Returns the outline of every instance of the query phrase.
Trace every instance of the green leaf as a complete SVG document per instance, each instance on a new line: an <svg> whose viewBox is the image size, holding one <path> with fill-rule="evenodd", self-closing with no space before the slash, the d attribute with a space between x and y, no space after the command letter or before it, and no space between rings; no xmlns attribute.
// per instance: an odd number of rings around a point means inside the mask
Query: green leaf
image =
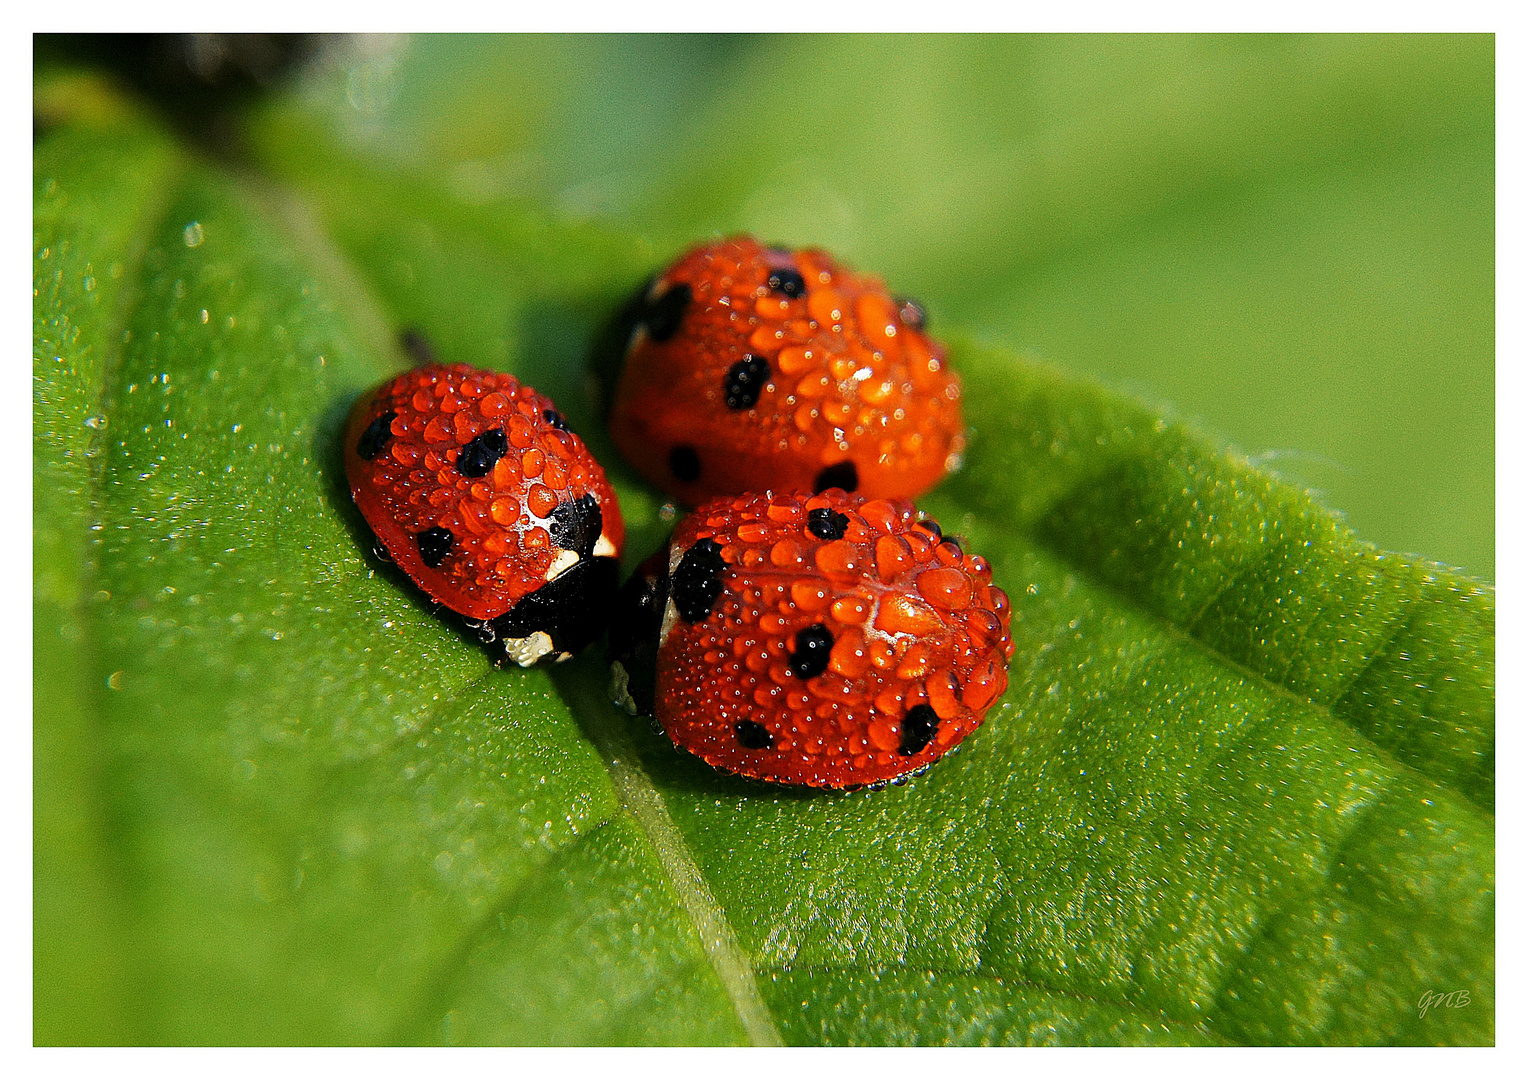
<svg viewBox="0 0 1528 1080"><path fill-rule="evenodd" d="M34 306L34 663L35 667L34 802L34 992L38 1042L120 1041L133 1035L124 1015L133 989L125 940L126 900L113 862L111 817L98 711L106 690L93 666L76 662L88 631L97 575L92 530L100 524L95 499L99 487L101 442L107 419L104 386L121 339L121 320L136 296L128 268L142 258L140 236L157 205L156 191L173 174L177 159L166 142L145 131L109 142L84 128L55 136L52 152L74 163L69 191L42 167L36 175Z"/></svg>
<svg viewBox="0 0 1528 1080"><path fill-rule="evenodd" d="M1401 560L1364 543L1303 495L1229 456L1213 454L1191 433L1126 402L1112 401L1054 371L1032 370L1016 379L1006 356L967 349L962 357L973 404L970 419L978 441L971 468L950 486L950 494L990 526L1033 536L1044 548L1213 653L1276 688L1326 709L1417 770L1491 811L1494 798L1494 592L1442 568ZM1016 499L993 481L1002 476L1025 476L1029 481Z"/></svg>
<svg viewBox="0 0 1528 1080"><path fill-rule="evenodd" d="M36 151L37 1028L37 1041L246 1042L1474 1043L1494 1040L1493 596L1484 585L1370 548L1305 496L1145 407L995 347L954 340L973 432L967 468L925 505L986 556L1014 603L1011 690L960 752L908 786L846 797L777 789L719 775L607 705L598 656L549 669L498 671L394 572L376 567L344 486L336 432L354 395L405 363L394 344L404 326L422 327L444 359L510 368L553 395L613 474L639 560L665 529L660 501L611 451L581 362L605 312L654 260L640 240L509 202L471 206L425 175L382 164L286 107L250 128L255 177L211 168L137 120L64 123ZM1420 1012L1421 995L1462 989L1470 1006Z"/></svg>

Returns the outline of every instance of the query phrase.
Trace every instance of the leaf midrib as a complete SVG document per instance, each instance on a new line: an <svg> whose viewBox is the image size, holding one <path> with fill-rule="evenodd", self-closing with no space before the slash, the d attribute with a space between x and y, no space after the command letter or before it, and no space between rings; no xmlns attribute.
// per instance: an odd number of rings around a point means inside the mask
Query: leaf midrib
<svg viewBox="0 0 1528 1080"><path fill-rule="evenodd" d="M725 990L752 1045L779 1046L784 1044L755 981L754 969L736 937L726 913L715 898L684 837L670 817L663 798L643 768L633 743L618 722L614 705L586 717L587 731L614 787L621 806L636 819L652 845L674 891L699 936L706 955Z"/></svg>

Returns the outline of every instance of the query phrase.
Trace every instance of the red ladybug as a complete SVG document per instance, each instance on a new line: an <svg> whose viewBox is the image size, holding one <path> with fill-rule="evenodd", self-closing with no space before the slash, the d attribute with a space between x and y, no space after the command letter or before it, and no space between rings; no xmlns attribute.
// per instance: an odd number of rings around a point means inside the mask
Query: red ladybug
<svg viewBox="0 0 1528 1080"><path fill-rule="evenodd" d="M634 322L610 413L611 436L622 451L655 485L691 504L714 495L747 491L840 488L873 497L917 497L959 465L964 445L959 382L947 369L943 348L922 333L924 314L918 304L889 297L879 280L851 272L822 251L770 249L747 237L738 237L692 249L656 279L628 317Z"/></svg>
<svg viewBox="0 0 1528 1080"><path fill-rule="evenodd" d="M600 467L549 400L509 375L458 365L431 364L402 374L357 401L344 434L346 470L354 500L381 546L429 597L462 616L489 641L501 642L505 657L526 667L549 654L565 660L602 632L615 593L624 528L616 498Z"/></svg>
<svg viewBox="0 0 1528 1080"><path fill-rule="evenodd" d="M903 500L871 500L833 488L820 494L744 494L709 500L680 523L666 547L644 565L623 590L611 637L616 696L629 712L650 712L674 742L715 766L754 778L795 785L840 788L882 784L924 769L978 727L1007 684L1007 664L1012 652L1008 597L993 584L987 561L965 553Z"/></svg>

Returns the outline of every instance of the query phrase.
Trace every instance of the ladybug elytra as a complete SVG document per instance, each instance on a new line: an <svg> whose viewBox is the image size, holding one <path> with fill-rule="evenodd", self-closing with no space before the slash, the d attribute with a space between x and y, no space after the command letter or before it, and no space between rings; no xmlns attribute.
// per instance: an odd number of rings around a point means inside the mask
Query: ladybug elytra
<svg viewBox="0 0 1528 1080"><path fill-rule="evenodd" d="M509 375L458 365L427 364L396 377L355 403L344 436L346 470L353 497L381 548L431 599L461 616L488 641L499 643L503 658L527 666L548 655L564 660L602 633L616 588L624 528L616 498L601 469L549 399Z"/></svg>
<svg viewBox="0 0 1528 1080"><path fill-rule="evenodd" d="M650 713L675 743L717 767L757 779L811 787L846 788L884 784L924 769L976 729L1007 684L1007 662L1012 653L1007 595L993 584L986 560L966 553L904 500L874 500L831 488L819 494L754 494L718 497L703 504L680 523L667 545L638 570L623 592L610 637L616 693L628 711Z"/></svg>
<svg viewBox="0 0 1528 1080"><path fill-rule="evenodd" d="M942 348L925 334L923 308L891 297L876 278L855 274L818 249L788 250L763 246L750 237L736 237L692 249L655 279L628 315L631 327L609 417L613 441L656 486L692 505L710 496L747 491L841 488L874 497L917 497L958 466L964 446L959 381L949 372Z"/></svg>

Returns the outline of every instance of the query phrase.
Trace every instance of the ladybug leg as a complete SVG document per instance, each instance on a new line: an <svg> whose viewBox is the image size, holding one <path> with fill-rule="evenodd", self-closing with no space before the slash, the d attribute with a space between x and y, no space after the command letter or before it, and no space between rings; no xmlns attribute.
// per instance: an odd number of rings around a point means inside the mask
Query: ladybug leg
<svg viewBox="0 0 1528 1080"><path fill-rule="evenodd" d="M480 641L485 644L493 644L497 639L497 633L492 620L479 620L464 618L463 621L465 626L476 633Z"/></svg>
<svg viewBox="0 0 1528 1080"><path fill-rule="evenodd" d="M436 354L429 340L422 331L414 327L410 327L403 330L400 335L400 345L414 363L421 367L437 363Z"/></svg>

